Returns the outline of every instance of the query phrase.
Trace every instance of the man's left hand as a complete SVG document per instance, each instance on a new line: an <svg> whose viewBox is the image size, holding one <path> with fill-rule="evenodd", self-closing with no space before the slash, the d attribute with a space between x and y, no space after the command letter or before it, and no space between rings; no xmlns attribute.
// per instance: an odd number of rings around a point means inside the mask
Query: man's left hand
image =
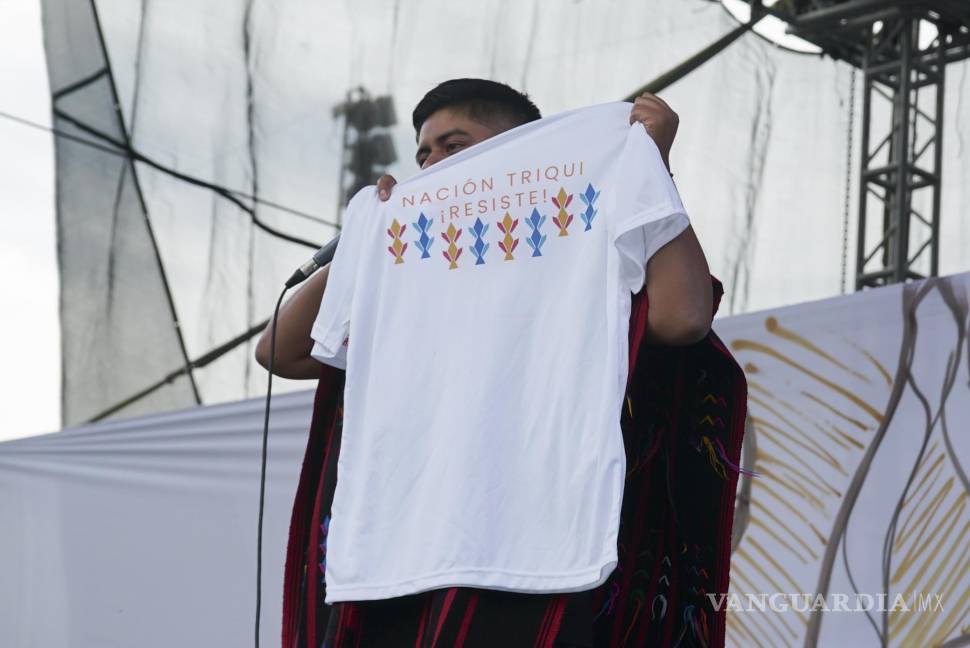
<svg viewBox="0 0 970 648"><path fill-rule="evenodd" d="M630 124L639 122L643 124L647 132L656 143L668 172L670 172L669 153L673 143L679 123L679 116L661 99L652 93L644 92L635 99L633 108L630 115Z"/></svg>

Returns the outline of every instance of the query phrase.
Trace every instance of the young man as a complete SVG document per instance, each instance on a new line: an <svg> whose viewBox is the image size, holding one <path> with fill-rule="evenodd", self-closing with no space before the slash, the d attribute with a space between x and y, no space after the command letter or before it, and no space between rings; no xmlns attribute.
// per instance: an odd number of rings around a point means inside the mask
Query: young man
<svg viewBox="0 0 970 648"><path fill-rule="evenodd" d="M744 374L710 328L721 292L690 226L652 255L647 263L645 286L632 298L629 392L621 417L628 466L620 526L620 565L600 588L567 594L533 594L468 587L451 587L386 599L324 603L318 588L342 437L344 371L314 360L310 333L327 284L329 265L323 267L283 306L279 315L274 373L287 378L318 380L310 433L291 520L285 575L282 630L284 646L487 646L561 648L625 645L724 645L726 613L712 609L702 593L727 591L732 518L746 401ZM540 112L526 96L503 84L477 79L455 79L430 90L413 111L418 165L423 169L495 135L540 118ZM649 93L635 99L629 123L641 123L654 141L669 172L669 153L678 125L677 115L659 98ZM268 366L270 333L267 329L259 340L255 355L262 366ZM380 200L390 199L396 180L384 175L376 185ZM720 448L721 457L711 457L709 448ZM700 428L715 419L718 427Z"/></svg>
<svg viewBox="0 0 970 648"><path fill-rule="evenodd" d="M455 153L512 128L540 118L540 112L527 96L503 84L479 79L456 79L442 83L425 95L412 113L417 143L416 162L422 170ZM648 343L672 346L693 344L703 339L711 328L713 295L708 264L692 228L688 228L652 256L646 266L646 290L650 305L646 334ZM274 375L293 379L315 379L319 377L320 363L309 355L314 343L309 335L326 287L329 268L328 263L305 283L281 308L278 320ZM634 101L629 123L640 122L655 141L669 172L669 154L678 125L678 116L661 98L645 92ZM255 353L257 361L266 368L269 364L270 331L268 327L259 338ZM390 198L396 179L386 175L379 180L377 190L382 201Z"/></svg>

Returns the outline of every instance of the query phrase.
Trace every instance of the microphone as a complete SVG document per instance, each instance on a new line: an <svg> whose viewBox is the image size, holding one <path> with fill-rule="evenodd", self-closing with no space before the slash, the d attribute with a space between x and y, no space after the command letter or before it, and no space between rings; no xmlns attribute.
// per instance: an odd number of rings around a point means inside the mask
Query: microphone
<svg viewBox="0 0 970 648"><path fill-rule="evenodd" d="M336 250L339 239L339 234L318 250L312 257L312 258L300 266L287 281L285 285L287 289L291 288L306 280L318 269L331 261Z"/></svg>

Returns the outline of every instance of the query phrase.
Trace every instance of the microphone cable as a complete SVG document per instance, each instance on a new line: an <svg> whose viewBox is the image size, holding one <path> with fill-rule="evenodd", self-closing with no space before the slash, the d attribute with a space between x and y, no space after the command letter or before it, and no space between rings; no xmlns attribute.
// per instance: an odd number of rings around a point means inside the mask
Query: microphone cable
<svg viewBox="0 0 970 648"><path fill-rule="evenodd" d="M286 285L280 295L275 307L273 315L270 321L270 353L268 365L268 379L263 429L258 516L257 541L256 575L255 642L255 647L259 648L260 642L261 581L262 561L262 539L267 457L268 435L272 388L273 371L275 351L277 320L282 301L290 286Z"/></svg>
<svg viewBox="0 0 970 648"><path fill-rule="evenodd" d="M331 262L335 254L340 237L339 234L314 254L312 258L299 267L286 282L280 294L269 323L270 331L270 353L267 367L268 377L264 416L261 464L257 535L256 580L256 600L254 638L255 648L259 648L260 641L262 549L262 537L265 500L265 491L269 421L271 405L272 384L275 356L277 323L282 301L289 289L306 280L321 267Z"/></svg>

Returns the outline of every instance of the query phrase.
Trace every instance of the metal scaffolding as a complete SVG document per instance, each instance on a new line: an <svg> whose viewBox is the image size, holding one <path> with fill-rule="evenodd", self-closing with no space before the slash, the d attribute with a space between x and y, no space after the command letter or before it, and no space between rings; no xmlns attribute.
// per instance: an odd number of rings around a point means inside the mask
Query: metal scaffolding
<svg viewBox="0 0 970 648"><path fill-rule="evenodd" d="M765 11L789 23L787 32L820 46L825 54L852 64L863 72L863 106L855 289L873 287L938 275L943 132L944 83L946 64L970 57L970 4L959 0L798 0L779 2L767 8L752 0L752 10ZM877 125L873 120L875 101L889 102L891 118ZM881 228L870 226L869 211L882 212ZM922 46L920 35L936 32L929 42ZM930 210L917 210L913 204L931 204Z"/></svg>

